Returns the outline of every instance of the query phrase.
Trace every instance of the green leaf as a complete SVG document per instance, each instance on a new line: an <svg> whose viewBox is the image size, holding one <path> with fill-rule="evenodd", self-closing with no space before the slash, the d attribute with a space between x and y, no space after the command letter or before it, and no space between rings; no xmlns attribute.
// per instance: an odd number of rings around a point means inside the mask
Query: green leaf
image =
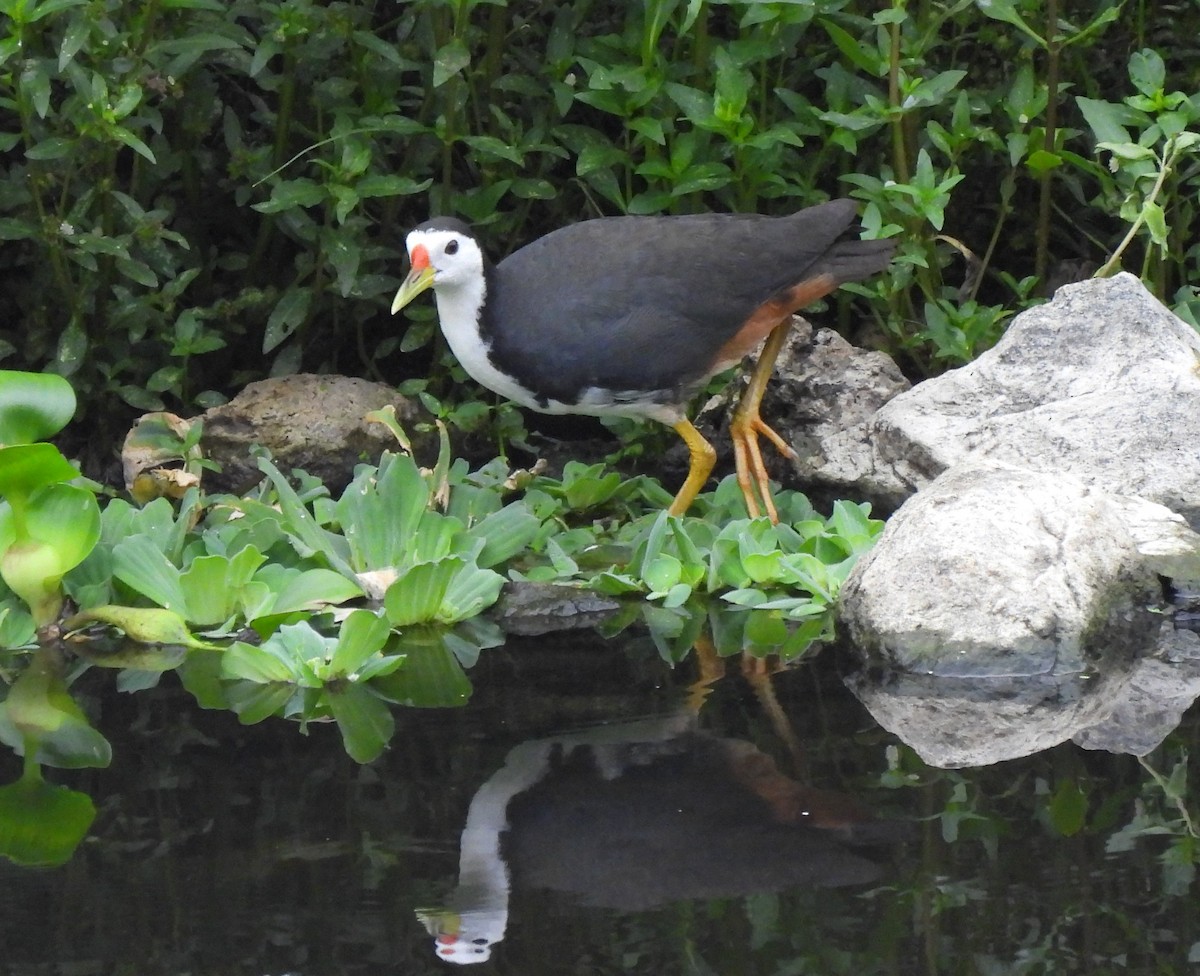
<svg viewBox="0 0 1200 976"><path fill-rule="evenodd" d="M878 76L883 75L888 62L877 53L868 45L864 44L831 20L821 18L819 22L843 56L861 71L869 75Z"/></svg>
<svg viewBox="0 0 1200 976"><path fill-rule="evenodd" d="M389 675L371 680L371 688L386 700L411 707L438 708L457 707L465 705L471 694L471 685L457 657L446 644L443 633L433 629L419 630L401 636L398 648L406 654L405 665Z"/></svg>
<svg viewBox="0 0 1200 976"><path fill-rule="evenodd" d="M295 669L286 658L264 646L256 646L239 641L230 646L221 657L221 677L228 679L241 679L261 684L285 683L290 685L296 683L297 675Z"/></svg>
<svg viewBox="0 0 1200 976"><path fill-rule="evenodd" d="M157 164L156 158L151 150L137 135L125 128L114 124L105 130L117 141L127 146L146 159L152 164ZM157 282L151 282L152 287Z"/></svg>
<svg viewBox="0 0 1200 976"><path fill-rule="evenodd" d="M1169 233L1164 211L1161 205L1154 201L1149 201L1143 206L1142 215L1153 242L1160 247L1166 247Z"/></svg>
<svg viewBox="0 0 1200 976"><path fill-rule="evenodd" d="M145 644L159 644L178 645L200 649L215 649L213 645L200 641L191 634L183 617L174 611L160 608L140 608L120 606L99 606L82 612L67 620L67 627L74 628L96 620L120 628L128 637ZM150 670L154 667L129 664L124 666Z"/></svg>
<svg viewBox="0 0 1200 976"><path fill-rule="evenodd" d="M429 489L414 460L409 455L386 453L375 472L365 471L346 488L336 506L337 517L342 527L354 566L360 570L398 568L416 559L416 536L423 522L430 524L427 532L435 529L457 531L460 524L429 509Z"/></svg>
<svg viewBox="0 0 1200 976"><path fill-rule="evenodd" d="M337 605L362 596L362 589L352 580L331 570L320 568L303 571L271 564L255 577L255 581L267 583L271 599L256 609L256 615L282 615L298 611L319 609L329 605Z"/></svg>
<svg viewBox="0 0 1200 976"><path fill-rule="evenodd" d="M464 565L463 560L457 557L449 557L433 562L420 563L411 567L408 571L389 586L384 596L384 609L392 626L399 627L431 622L437 619L444 598L452 580Z"/></svg>
<svg viewBox="0 0 1200 976"><path fill-rule="evenodd" d="M342 623L335 648L329 663L330 675L344 677L353 675L383 648L391 631L387 620L367 610L360 609L351 612Z"/></svg>
<svg viewBox="0 0 1200 976"><path fill-rule="evenodd" d="M180 581L180 572L147 535L135 535L121 540L113 547L113 575L123 583L148 598L160 607L175 611L186 619L188 615L187 603Z"/></svg>
<svg viewBox="0 0 1200 976"><path fill-rule="evenodd" d="M682 562L674 556L661 553L648 561L642 568L642 577L653 594L665 593L681 581Z"/></svg>
<svg viewBox="0 0 1200 976"><path fill-rule="evenodd" d="M1016 10L1013 0L976 0L976 6L987 16L993 19L1006 22L1016 27L1037 43L1041 47L1046 48L1046 41L1035 31L1029 26Z"/></svg>
<svg viewBox="0 0 1200 976"><path fill-rule="evenodd" d="M453 77L468 67L471 61L470 53L465 43L460 38L455 38L440 48L434 55L432 83L435 89L440 87Z"/></svg>
<svg viewBox="0 0 1200 976"><path fill-rule="evenodd" d="M73 855L90 828L96 813L93 802L86 794L45 782L40 774L28 770L17 782L0 787L0 855L20 865L39 867L49 867L65 864Z"/></svg>
<svg viewBox="0 0 1200 976"><path fill-rule="evenodd" d="M293 285L284 292L269 316L263 340L262 351L267 353L273 350L289 337L306 321L312 298L311 290Z"/></svg>
<svg viewBox="0 0 1200 976"><path fill-rule="evenodd" d="M339 728L347 754L358 763L368 763L378 757L383 751L395 730L394 718L388 705L363 685L344 683L336 688L331 688L326 692L325 699Z"/></svg>
<svg viewBox="0 0 1200 976"><path fill-rule="evenodd" d="M69 382L55 374L0 370L0 445L24 445L54 437L70 421L76 411L76 396Z"/></svg>
<svg viewBox="0 0 1200 976"><path fill-rule="evenodd" d="M1136 111L1122 104L1117 104L1076 95L1075 101L1094 135L1097 143L1127 143L1131 141L1126 126L1140 128L1147 120L1144 114Z"/></svg>
<svg viewBox="0 0 1200 976"><path fill-rule="evenodd" d="M1085 826L1088 804L1088 798L1075 780L1065 778L1059 784L1050 802L1049 811L1050 822L1058 833L1065 837L1073 836Z"/></svg>
<svg viewBox="0 0 1200 976"><path fill-rule="evenodd" d="M476 563L482 568L490 568L506 562L529 545L538 533L542 523L529 509L523 501L517 501L488 515L470 527L466 532L467 537L484 539L484 544L476 558Z"/></svg>
<svg viewBox="0 0 1200 976"><path fill-rule="evenodd" d="M472 564L465 564L454 576L444 594L436 616L437 621L447 624L455 623L477 616L497 601L504 584L504 578L490 569L481 569Z"/></svg>
<svg viewBox="0 0 1200 976"><path fill-rule="evenodd" d="M1166 70L1163 59L1156 51L1147 48L1135 52L1129 57L1128 70L1130 79L1136 88L1144 95L1153 96L1161 92L1165 86Z"/></svg>

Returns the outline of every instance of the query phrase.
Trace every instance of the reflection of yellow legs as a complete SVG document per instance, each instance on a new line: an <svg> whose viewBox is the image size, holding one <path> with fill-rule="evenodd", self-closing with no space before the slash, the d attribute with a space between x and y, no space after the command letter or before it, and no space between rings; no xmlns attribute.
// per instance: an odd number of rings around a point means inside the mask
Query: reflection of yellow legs
<svg viewBox="0 0 1200 976"><path fill-rule="evenodd" d="M691 714L696 715L711 692L713 685L725 675L724 661L718 656L713 641L707 636L701 636L695 641L693 648L698 674L697 679L688 685L685 706Z"/></svg>
<svg viewBox="0 0 1200 976"><path fill-rule="evenodd" d="M781 664L770 665L767 660L742 653L742 674L750 685L773 730L782 742L791 756L794 769L798 774L804 769L806 757L805 751L777 697L773 683L773 675L785 669Z"/></svg>
<svg viewBox="0 0 1200 976"><path fill-rule="evenodd" d="M675 516L683 516L703 487L709 476L715 463L716 456L714 448L700 433L690 421L685 418L672 425L688 446L690 460L687 478L669 507L668 514Z"/></svg>
<svg viewBox="0 0 1200 976"><path fill-rule="evenodd" d="M768 476L758 443L758 436L762 435L772 442L784 457L794 459L796 454L780 435L762 420L760 413L761 402L791 324L789 317L771 332L763 346L750 381L735 410L730 426L730 434L733 442L738 483L745 499L747 510L751 517L757 517L760 513L758 498L762 500L763 509L774 524L780 520L770 492Z"/></svg>

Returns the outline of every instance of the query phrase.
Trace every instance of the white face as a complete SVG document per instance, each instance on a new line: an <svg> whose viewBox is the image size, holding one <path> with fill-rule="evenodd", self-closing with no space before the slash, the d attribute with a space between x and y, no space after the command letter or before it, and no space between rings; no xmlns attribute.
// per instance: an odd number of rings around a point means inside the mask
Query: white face
<svg viewBox="0 0 1200 976"><path fill-rule="evenodd" d="M417 230L407 234L406 247L410 257L416 245L423 245L428 253L430 264L435 272L433 288L453 287L481 280L483 273L483 255L477 243L472 239L456 231L446 230Z"/></svg>

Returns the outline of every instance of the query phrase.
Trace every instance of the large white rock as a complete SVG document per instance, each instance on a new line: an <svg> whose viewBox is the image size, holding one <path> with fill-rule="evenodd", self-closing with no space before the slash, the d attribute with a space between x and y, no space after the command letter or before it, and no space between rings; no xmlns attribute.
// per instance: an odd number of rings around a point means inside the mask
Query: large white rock
<svg viewBox="0 0 1200 976"><path fill-rule="evenodd" d="M924 382L890 400L876 414L870 426L875 466L916 491L949 467L968 458L1000 460L1045 472L1070 474L1092 486L1161 503L1200 526L1200 335L1159 303L1132 274L1122 273L1110 279L1095 279L1061 287L1051 302L1019 314L999 343L969 365Z"/></svg>
<svg viewBox="0 0 1200 976"><path fill-rule="evenodd" d="M1116 646L1131 654L1154 647L1159 626L1152 610L1165 602L1161 577L1190 573L1200 539L1181 518L1160 505L1133 497L1112 495L1068 475L1047 474L990 461L976 461L955 466L912 498L892 517L874 548L857 565L841 591L840 616L850 638L875 659L915 672L951 676L1063 675L1087 671Z"/></svg>
<svg viewBox="0 0 1200 976"><path fill-rule="evenodd" d="M1172 632L1161 625L1168 600L1164 579L1189 583L1200 575L1200 539L1182 518L1156 503L1106 492L1068 475L1053 475L983 459L955 465L903 505L842 587L839 614L847 636L863 653L867 665L851 685L878 721L911 745L928 763L945 766L976 765L1036 752L1093 727L1091 743L1130 741L1118 723L1108 724L1135 674Z"/></svg>

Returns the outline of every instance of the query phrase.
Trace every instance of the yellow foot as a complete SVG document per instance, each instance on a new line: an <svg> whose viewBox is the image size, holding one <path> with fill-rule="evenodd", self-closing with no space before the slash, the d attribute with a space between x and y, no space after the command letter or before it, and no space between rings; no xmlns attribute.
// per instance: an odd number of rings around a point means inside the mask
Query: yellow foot
<svg viewBox="0 0 1200 976"><path fill-rule="evenodd" d="M769 479L757 439L760 435L766 437L785 458L794 459L798 456L779 434L763 421L756 411L742 411L740 405L731 423L730 434L733 441L738 484L743 494L750 517L758 517L761 512L758 499L762 500L763 509L773 523L779 523L778 514L770 490Z"/></svg>

